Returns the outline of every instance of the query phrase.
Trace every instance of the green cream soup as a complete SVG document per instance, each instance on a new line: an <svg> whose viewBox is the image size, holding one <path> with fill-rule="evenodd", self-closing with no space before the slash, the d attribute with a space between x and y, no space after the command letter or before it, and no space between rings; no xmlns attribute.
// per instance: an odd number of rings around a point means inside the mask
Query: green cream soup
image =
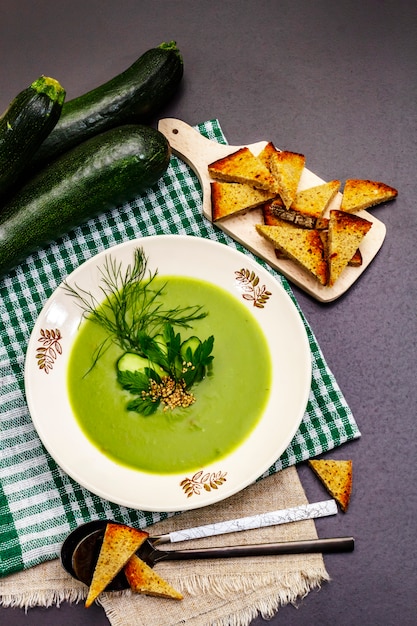
<svg viewBox="0 0 417 626"><path fill-rule="evenodd" d="M224 290L206 282L190 278L157 276L154 286L166 284L163 297L164 308L201 305L208 315L203 319L192 322L192 329L179 329L182 338L196 334L202 341L213 335L214 341L212 369L203 380L191 388L196 400L190 407L164 410L162 404L154 414L147 417L125 408L133 396L121 387L117 379L116 364L123 351L113 343L103 354L91 370L93 354L107 336L102 327L88 320L84 321L77 335L70 357L68 373L68 386L71 405L81 428L89 440L106 455L118 463L147 472L165 474L196 470L223 457L235 449L252 431L259 419L268 400L271 382L271 360L264 334L251 312L237 299Z"/></svg>

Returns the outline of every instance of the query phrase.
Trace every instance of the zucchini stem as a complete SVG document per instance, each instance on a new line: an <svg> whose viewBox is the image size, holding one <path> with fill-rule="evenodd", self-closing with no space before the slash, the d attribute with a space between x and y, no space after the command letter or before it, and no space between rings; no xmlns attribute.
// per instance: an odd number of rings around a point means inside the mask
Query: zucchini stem
<svg viewBox="0 0 417 626"><path fill-rule="evenodd" d="M64 89L61 85L56 79L42 75L34 81L32 82L31 86L38 94L43 93L50 97L54 101L61 105L63 104L65 99L66 93Z"/></svg>

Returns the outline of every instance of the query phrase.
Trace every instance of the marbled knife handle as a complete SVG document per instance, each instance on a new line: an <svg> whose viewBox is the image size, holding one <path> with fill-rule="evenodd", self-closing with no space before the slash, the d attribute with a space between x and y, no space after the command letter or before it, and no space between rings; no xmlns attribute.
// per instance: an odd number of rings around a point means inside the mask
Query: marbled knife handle
<svg viewBox="0 0 417 626"><path fill-rule="evenodd" d="M335 500L328 500L315 503L306 504L286 509L256 515L238 519L219 522L202 526L169 533L158 537L152 538L154 544L168 543L172 543L240 531L276 525L308 519L313 519L333 515L337 513L337 506Z"/></svg>

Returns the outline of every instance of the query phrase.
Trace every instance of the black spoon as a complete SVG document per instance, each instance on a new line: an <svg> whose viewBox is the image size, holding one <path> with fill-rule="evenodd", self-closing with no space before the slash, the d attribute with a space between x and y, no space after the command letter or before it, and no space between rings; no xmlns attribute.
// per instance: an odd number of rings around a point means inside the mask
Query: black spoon
<svg viewBox="0 0 417 626"><path fill-rule="evenodd" d="M162 550L155 547L159 537L149 537L140 547L136 553L142 560L152 567L161 560L182 560L224 558L287 554L351 552L354 548L354 539L350 537L343 537L284 542L197 549L175 550ZM61 562L64 568L71 576L87 585L91 583L94 570L103 539L107 520L87 522L71 532L64 542L61 549ZM128 583L122 570L105 590L120 590L128 588Z"/></svg>

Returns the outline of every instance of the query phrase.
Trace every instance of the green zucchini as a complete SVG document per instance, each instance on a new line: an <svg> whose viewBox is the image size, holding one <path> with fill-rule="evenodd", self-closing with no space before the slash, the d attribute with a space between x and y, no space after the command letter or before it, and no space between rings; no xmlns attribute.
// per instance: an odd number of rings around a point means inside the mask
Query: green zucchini
<svg viewBox="0 0 417 626"><path fill-rule="evenodd" d="M41 76L17 95L0 118L0 195L3 196L14 185L32 157L55 126L60 116L65 97L65 91L58 81L49 77Z"/></svg>
<svg viewBox="0 0 417 626"><path fill-rule="evenodd" d="M138 123L145 123L164 105L168 102L177 90L183 75L183 59L174 41L151 49L146 52L126 70L106 83L81 96L65 102L59 122L33 158L32 167L37 170L60 154L94 135L123 124Z"/></svg>
<svg viewBox="0 0 417 626"><path fill-rule="evenodd" d="M154 128L140 125L124 125L96 136L65 153L31 179L4 205L0 214L0 276L8 272L29 255L89 219L139 195L158 180L168 167L171 152L169 144L164 135Z"/></svg>

